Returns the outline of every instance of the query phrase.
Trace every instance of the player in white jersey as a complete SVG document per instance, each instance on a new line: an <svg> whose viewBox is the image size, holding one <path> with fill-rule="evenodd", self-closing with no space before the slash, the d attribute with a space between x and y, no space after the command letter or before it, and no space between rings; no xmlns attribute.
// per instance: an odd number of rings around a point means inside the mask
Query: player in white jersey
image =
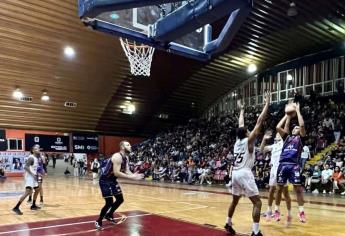
<svg viewBox="0 0 345 236"><path fill-rule="evenodd" d="M270 221L272 217L272 206L274 198L274 194L276 190L277 182L277 175L280 157L282 150L284 142L282 138L278 132L277 132L274 140L274 144L270 145L266 145L267 141L272 138L272 131L267 131L264 136L260 148L262 153L266 154L269 153L271 158L270 165L271 167L269 183L268 208L266 213L266 217L267 221ZM290 217L287 218L286 224L288 227L291 223L291 216L289 213L291 213L291 200L287 185L284 188L283 192L285 199L287 207ZM279 211L279 208L276 204L275 211ZM281 219L276 219L278 222Z"/></svg>
<svg viewBox="0 0 345 236"><path fill-rule="evenodd" d="M39 185L37 179L37 169L39 164L38 161L38 157L40 154L40 146L38 145L34 145L31 150L31 154L28 158L25 164L24 171L25 169L25 174L24 178L25 182L25 187L26 191L25 192L21 197L16 206L12 209L17 215L21 215L23 214L20 210L19 208L21 204L25 199L28 196L32 194L34 188L35 190L35 195L34 193L33 203L31 207L31 210L36 210L41 209L35 204L36 202L37 196L39 192Z"/></svg>
<svg viewBox="0 0 345 236"><path fill-rule="evenodd" d="M236 233L232 226L232 218L236 207L242 194L244 194L250 199L253 204L253 229L252 236L262 236L259 228L260 214L262 204L252 170L255 161L254 142L257 136L259 135L262 124L266 116L268 110L270 98L270 93L266 92L265 95L265 104L262 111L252 132L249 132L244 126L244 106L240 101L238 105L240 108L239 127L237 130L237 140L234 146L234 152L235 160L233 165L232 178L232 191L233 199L229 209L225 228L231 235L235 235Z"/></svg>

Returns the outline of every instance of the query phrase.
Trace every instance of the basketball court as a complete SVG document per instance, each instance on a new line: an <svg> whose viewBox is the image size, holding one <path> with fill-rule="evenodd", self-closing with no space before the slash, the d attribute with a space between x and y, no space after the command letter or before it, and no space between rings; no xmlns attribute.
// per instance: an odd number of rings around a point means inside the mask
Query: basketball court
<svg viewBox="0 0 345 236"><path fill-rule="evenodd" d="M140 182L132 182L124 181L121 185L124 191L125 201L117 214L117 225L104 224L104 230L98 231L94 229L94 223L100 208L104 204L100 194L98 184L89 179L80 179L53 176L47 178L45 184L45 196L47 200L43 209L33 213L25 203L22 208L24 216L16 216L11 212L11 208L23 189L22 179L7 181L4 187L7 192L1 191L1 205L0 210L2 217L2 223L0 227L0 235L190 235L219 236L228 234L223 230L224 220L231 196L225 187L203 187L164 183ZM284 225L284 219L280 222L266 222L262 218L262 230L265 235L304 235L309 236L320 235L320 231L327 231L332 228L332 235L343 235L342 231L345 209L345 198L339 198L319 197L307 195L306 200L306 208L308 222L304 225L298 221L295 199L293 203L293 225L287 229ZM250 235L249 228L251 221L251 204L248 199L244 198L239 203L238 213L234 218L234 223L239 235ZM263 199L263 209L266 208L265 199L265 193L262 193Z"/></svg>
<svg viewBox="0 0 345 236"><path fill-rule="evenodd" d="M284 103L298 95L312 96L315 92L326 96L335 94L339 84L345 82L345 21L345 2L334 0L296 1L286 0L81 0L0 0L0 118L1 166L4 175L0 185L0 236L63 236L67 235L110 236L227 236L224 225L232 197L230 189L217 180L210 186L200 185L197 178L194 184L178 184L171 180L153 182L152 175L138 181L119 179L125 201L115 213L116 225L104 220L102 229L95 229L95 223L104 204L97 178L91 179L91 163L98 157L104 160L119 150L119 142L129 140L135 148L164 131L168 142L172 128L188 123L187 131L177 134L182 136L190 131L197 119L209 121L227 115L230 120L236 116L237 100L243 100L243 106L260 107L264 105L265 92L271 90L271 103ZM281 204L282 220L267 222L263 216L269 194L266 189L259 189L262 202L260 229L264 236L345 236L345 196L305 193L305 207L298 208L296 196L292 191L292 226L285 227L286 212L284 199ZM57 168L49 166L49 173L44 179L44 207L33 212L25 200L21 206L24 215L14 214L11 209L19 209L19 200L26 188L23 180L25 160L36 144L40 151L56 161L57 156L74 154L85 164L85 176L79 177L81 172L72 162ZM232 220L238 236L251 236L253 204L248 198L242 197ZM154 157L170 159L175 149L166 153L140 152L141 162L155 163ZM210 147L222 149L222 157L227 158L223 152L229 145L204 142ZM194 152L204 149L188 145L189 154L184 156L186 161ZM299 223L298 212L303 213L305 208L307 223ZM296 104L290 112L289 118L296 114ZM62 173L69 168L75 169L75 173ZM139 162L129 150L128 157ZM200 131L195 143L201 143ZM183 156L181 150L174 158ZM213 156L209 152L205 158ZM122 174L130 175L121 169Z"/></svg>

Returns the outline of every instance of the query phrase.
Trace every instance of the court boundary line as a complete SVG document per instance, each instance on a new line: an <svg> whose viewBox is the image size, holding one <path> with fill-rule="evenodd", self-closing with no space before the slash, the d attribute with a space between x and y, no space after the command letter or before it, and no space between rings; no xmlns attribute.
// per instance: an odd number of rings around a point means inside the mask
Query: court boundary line
<svg viewBox="0 0 345 236"><path fill-rule="evenodd" d="M94 220L90 221L84 221L71 223L61 224L46 226L23 229L15 230L10 231L0 232L0 235L8 234L12 233L25 232L39 230L43 229L56 228L67 226L77 225L90 223L94 223L96 221ZM157 215L162 217L166 217L165 216L160 214L163 214L181 212L200 209L207 208L207 206L203 206L199 207L190 208L175 210L167 211L163 211L155 213L144 213L135 215L127 216L125 217L129 218L140 217L152 215ZM62 218L65 219L77 219L82 217L74 217L72 218ZM5 225L4 227L12 226L15 225L19 225L17 224L13 224L11 225ZM180 219L170 218L178 221L182 221ZM42 221L38 221L34 222L30 222L33 223L44 222ZM117 217L113 219L121 219L121 217ZM197 224L195 224L203 227L207 227L202 225ZM191 222L186 221L186 222L191 223ZM95 218L97 217L96 215Z"/></svg>
<svg viewBox="0 0 345 236"><path fill-rule="evenodd" d="M183 187L181 187L175 186L177 187L169 186L163 186L151 184L144 183L142 184L138 183L126 182L122 182L122 184L134 185L148 187L164 188L171 189L176 189L190 191L202 192L218 194L223 195L227 195L232 196L232 193L228 192L224 192L211 190L191 189ZM316 205L322 205L329 206L340 207L345 208L345 204L340 203L336 203L324 202L312 200L309 200L304 202L309 204ZM260 198L263 199L269 199L267 198L269 197L260 195ZM293 202L297 202L297 200L295 199L290 200ZM282 199L282 201L285 201L285 199Z"/></svg>

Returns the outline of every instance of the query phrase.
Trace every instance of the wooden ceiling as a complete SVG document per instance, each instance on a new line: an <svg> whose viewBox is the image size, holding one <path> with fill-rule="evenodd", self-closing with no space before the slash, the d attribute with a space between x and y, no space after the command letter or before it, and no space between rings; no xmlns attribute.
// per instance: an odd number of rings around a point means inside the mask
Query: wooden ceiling
<svg viewBox="0 0 345 236"><path fill-rule="evenodd" d="M117 38L88 29L80 21L77 15L77 0L0 0L0 127L13 128L69 131L73 130L98 131L104 133L135 135L148 135L158 131L167 126L183 122L190 118L199 116L215 100L249 76L246 72L246 68L249 63L256 63L260 71L282 62L311 53L330 48L345 40L345 2L340 0L295 0L299 14L294 17L288 17L286 12L289 7L289 0L255 0L253 10L228 50L206 64L159 51L155 53L151 78L137 78L130 76L128 61ZM12 98L12 92L18 85L25 95L34 98L31 103L19 102ZM132 115L122 114L120 107L130 97L136 106L136 113ZM65 46L70 46L76 49L75 59L67 59L62 52ZM45 103L40 100L43 90L47 90L51 100ZM65 101L77 102L78 106L74 108L63 107ZM161 113L168 114L170 119L162 120L157 117ZM214 28L220 28L225 21L218 21Z"/></svg>

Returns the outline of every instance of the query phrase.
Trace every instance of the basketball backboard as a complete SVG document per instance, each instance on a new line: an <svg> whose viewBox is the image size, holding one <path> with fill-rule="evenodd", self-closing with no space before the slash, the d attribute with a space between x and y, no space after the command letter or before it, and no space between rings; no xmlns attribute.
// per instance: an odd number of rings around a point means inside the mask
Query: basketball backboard
<svg viewBox="0 0 345 236"><path fill-rule="evenodd" d="M125 28L131 30L148 35L150 34L150 29L160 18L165 16L172 12L178 8L188 3L188 1L182 1L184 2L162 4L161 6L156 5L152 6L148 6L137 8L115 11L105 12L97 16L96 19ZM204 39L204 28L202 27L174 41L177 44L202 52L203 50L205 40Z"/></svg>
<svg viewBox="0 0 345 236"><path fill-rule="evenodd" d="M249 13L252 6L252 0L189 0L185 1L179 0L79 0L79 15L83 22L94 29L124 38L162 50L203 61L210 59L212 55L226 49ZM211 24L216 21L223 18L224 16L228 16L228 20L221 31L218 37L212 37L212 29Z"/></svg>

